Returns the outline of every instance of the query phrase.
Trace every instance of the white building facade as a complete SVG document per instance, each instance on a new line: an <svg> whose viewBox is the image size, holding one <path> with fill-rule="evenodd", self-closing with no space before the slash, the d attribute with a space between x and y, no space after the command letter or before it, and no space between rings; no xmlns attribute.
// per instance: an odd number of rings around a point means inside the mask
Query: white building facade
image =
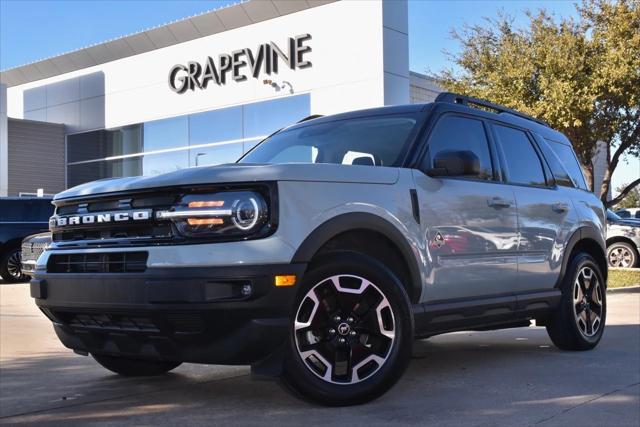
<svg viewBox="0 0 640 427"><path fill-rule="evenodd" d="M409 89L418 77L409 74L407 2L403 0L326 1L252 0L2 72L0 98L0 196L35 192L37 188L24 188L12 183L35 182L20 176L25 167L31 174L42 171L36 180L45 193L54 193L80 183L102 178L157 174L180 168L232 162L270 133L307 116L419 101ZM64 125L63 140L46 139L44 123ZM44 145L50 150L48 159L37 159ZM30 170L23 164L31 160L38 166ZM33 151L33 160L23 154Z"/></svg>

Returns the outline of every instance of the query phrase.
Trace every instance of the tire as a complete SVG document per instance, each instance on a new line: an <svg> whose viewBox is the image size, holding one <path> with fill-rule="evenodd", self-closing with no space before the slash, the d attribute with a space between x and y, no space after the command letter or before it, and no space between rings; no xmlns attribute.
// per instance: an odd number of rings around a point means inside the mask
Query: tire
<svg viewBox="0 0 640 427"><path fill-rule="evenodd" d="M25 281L29 278L21 272L21 252L20 248L15 247L10 249L7 253L5 253L0 262L0 275L2 279L9 283L16 283Z"/></svg>
<svg viewBox="0 0 640 427"><path fill-rule="evenodd" d="M590 255L585 253L578 253L570 261L561 285L562 296L560 303L553 313L550 322L547 326L547 331L552 341L559 349L571 351L583 351L592 349L599 343L605 327L606 317L606 287L600 267Z"/></svg>
<svg viewBox="0 0 640 427"><path fill-rule="evenodd" d="M621 241L611 244L607 249L607 260L609 267L633 268L638 267L639 261L638 251L629 243Z"/></svg>
<svg viewBox="0 0 640 427"><path fill-rule="evenodd" d="M340 406L359 404L375 399L391 388L403 374L411 358L413 342L413 317L408 296L398 278L387 268L375 259L356 252L340 251L325 255L313 262L309 270L305 275L298 293L291 323L291 333L287 343L282 381L287 386L306 398L325 405Z"/></svg>
<svg viewBox="0 0 640 427"><path fill-rule="evenodd" d="M97 354L92 354L92 356L100 365L109 370L120 375L133 377L144 376L153 376L166 373L181 365L181 362L166 361L137 359Z"/></svg>

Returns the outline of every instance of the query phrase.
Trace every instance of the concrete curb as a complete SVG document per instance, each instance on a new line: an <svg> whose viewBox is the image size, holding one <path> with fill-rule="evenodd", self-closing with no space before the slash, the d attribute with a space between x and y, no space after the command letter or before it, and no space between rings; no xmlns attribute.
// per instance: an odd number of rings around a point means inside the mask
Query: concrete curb
<svg viewBox="0 0 640 427"><path fill-rule="evenodd" d="M623 287L607 289L607 292L618 293L633 293L640 292L640 284L636 285Z"/></svg>

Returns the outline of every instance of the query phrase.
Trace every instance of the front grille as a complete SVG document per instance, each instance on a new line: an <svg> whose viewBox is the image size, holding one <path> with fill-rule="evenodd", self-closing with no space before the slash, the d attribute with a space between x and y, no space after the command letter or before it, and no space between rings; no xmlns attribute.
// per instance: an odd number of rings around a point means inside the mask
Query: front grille
<svg viewBox="0 0 640 427"><path fill-rule="evenodd" d="M146 269L146 263L148 256L148 252L113 252L109 253L94 253L72 254L54 254L50 256L47 266L47 272L52 273L125 273L144 272Z"/></svg>
<svg viewBox="0 0 640 427"><path fill-rule="evenodd" d="M154 315L148 315L136 313L75 312L46 309L41 309L49 319L57 323L61 323L76 328L111 331L153 332L157 333L162 331L173 334L196 334L204 332L207 327L202 313L196 312L171 312Z"/></svg>
<svg viewBox="0 0 640 427"><path fill-rule="evenodd" d="M81 241L103 241L113 239L119 239L138 240L145 239L157 241L172 239L172 229L170 224L154 225L145 225L134 224L127 226L113 226L90 229L80 229L65 231L54 232L54 240L58 243Z"/></svg>
<svg viewBox="0 0 640 427"><path fill-rule="evenodd" d="M61 312L57 311L52 313L55 318L59 321L70 326L86 328L133 331L158 332L159 328L155 325L149 317L132 315L97 313L79 313Z"/></svg>
<svg viewBox="0 0 640 427"><path fill-rule="evenodd" d="M49 244L46 242L38 242L30 243L28 241L22 244L21 252L22 262L29 261L36 261L39 257L44 251Z"/></svg>
<svg viewBox="0 0 640 427"><path fill-rule="evenodd" d="M101 198L96 200L92 200L80 202L72 202L58 207L56 213L60 215L64 215L88 212L116 211L127 207L132 208L152 208L160 206L165 207L171 206L177 199L178 194L162 195L134 194L129 194L114 198Z"/></svg>
<svg viewBox="0 0 640 427"><path fill-rule="evenodd" d="M94 222L81 225L53 228L52 238L55 243L61 246L77 246L77 244L96 245L104 245L114 242L127 241L132 244L143 244L169 241L175 236L171 223L154 221L153 213L159 210L165 210L173 206L180 197L178 193L161 194L155 193L135 193L109 197L102 197L92 200L60 202L56 209L57 216L101 214L107 212L113 215L119 212L139 209L151 211L150 220L145 220L119 223L115 222Z"/></svg>

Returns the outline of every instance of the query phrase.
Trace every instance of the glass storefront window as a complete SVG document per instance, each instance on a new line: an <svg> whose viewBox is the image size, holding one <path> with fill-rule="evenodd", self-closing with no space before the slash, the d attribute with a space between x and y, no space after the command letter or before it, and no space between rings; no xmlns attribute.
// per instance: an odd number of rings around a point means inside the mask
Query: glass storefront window
<svg viewBox="0 0 640 427"><path fill-rule="evenodd" d="M189 116L189 141L190 145L199 145L222 141L235 140L239 140L243 138L242 114L242 107L234 107L194 114Z"/></svg>
<svg viewBox="0 0 640 427"><path fill-rule="evenodd" d="M109 156L107 139L108 131L102 130L67 136L67 162L70 163L103 158Z"/></svg>
<svg viewBox="0 0 640 427"><path fill-rule="evenodd" d="M243 155L242 142L238 143L221 143L221 145L205 147L193 148L189 150L189 162L190 166L202 166L229 163L234 163Z"/></svg>
<svg viewBox="0 0 640 427"><path fill-rule="evenodd" d="M264 137L309 115L310 99L309 94L304 94L211 111L111 129L67 135L67 183L69 187L98 179L144 175L156 175L191 166L201 166L235 162Z"/></svg>
<svg viewBox="0 0 640 427"><path fill-rule="evenodd" d="M111 130L103 130L71 135L67 136L67 163L73 163L83 161L101 159L108 157L138 153L143 151L142 146L142 125L134 125Z"/></svg>
<svg viewBox="0 0 640 427"><path fill-rule="evenodd" d="M164 153L143 155L142 160L142 171L141 175L149 176L153 175L157 175L189 167L189 155L188 150L183 150L181 151L177 151Z"/></svg>
<svg viewBox="0 0 640 427"><path fill-rule="evenodd" d="M67 165L67 186L70 187L84 183L100 179L136 176L142 175L142 157L133 157L129 158L112 160L105 160L94 162Z"/></svg>
<svg viewBox="0 0 640 427"><path fill-rule="evenodd" d="M110 156L126 155L129 154L139 153L143 151L143 146L142 125L133 125L109 131L110 136L111 150Z"/></svg>
<svg viewBox="0 0 640 427"><path fill-rule="evenodd" d="M189 136L188 115L179 117L144 123L143 128L143 146L145 152L181 147L186 147L189 143Z"/></svg>
<svg viewBox="0 0 640 427"><path fill-rule="evenodd" d="M243 122L244 124L244 137L249 138L261 136L267 136L276 131L284 127L295 123L305 117L309 116L310 106L309 95L294 96L250 104L244 106ZM252 148L261 140L253 140L245 142L244 149L245 152Z"/></svg>
<svg viewBox="0 0 640 427"><path fill-rule="evenodd" d="M189 166L198 166L211 165L234 162L243 154L243 137L242 114L243 107L232 107L219 110L195 114L189 116L189 143L190 147L189 154Z"/></svg>

